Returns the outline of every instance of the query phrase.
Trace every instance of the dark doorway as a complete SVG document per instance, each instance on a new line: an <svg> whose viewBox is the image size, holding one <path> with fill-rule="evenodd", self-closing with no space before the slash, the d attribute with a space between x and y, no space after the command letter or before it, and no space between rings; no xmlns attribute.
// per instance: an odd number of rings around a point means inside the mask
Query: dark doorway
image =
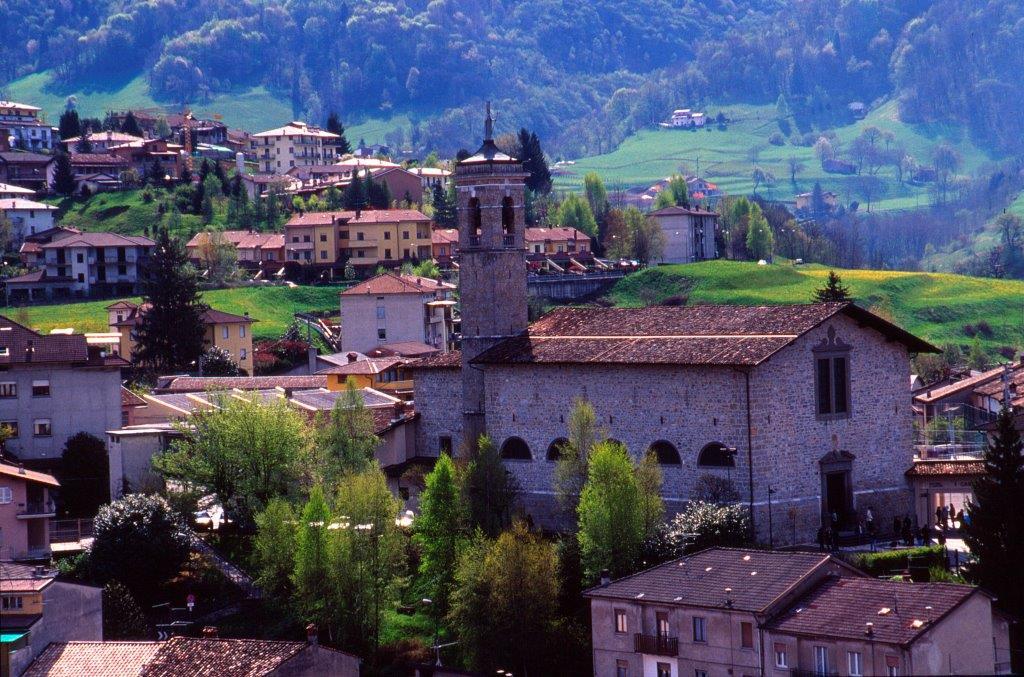
<svg viewBox="0 0 1024 677"><path fill-rule="evenodd" d="M850 500L849 489L849 471L827 473L825 479L826 488L825 505L829 520L834 513L838 518L838 526L842 528L848 525Z"/></svg>

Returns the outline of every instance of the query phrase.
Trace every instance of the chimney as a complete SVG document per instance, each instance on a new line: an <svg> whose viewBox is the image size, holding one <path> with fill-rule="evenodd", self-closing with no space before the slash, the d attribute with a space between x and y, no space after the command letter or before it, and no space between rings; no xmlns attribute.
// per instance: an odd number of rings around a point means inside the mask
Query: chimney
<svg viewBox="0 0 1024 677"><path fill-rule="evenodd" d="M202 630L202 637L208 639L213 639L218 638L218 626L205 626Z"/></svg>
<svg viewBox="0 0 1024 677"><path fill-rule="evenodd" d="M34 576L37 578L41 578L45 576L46 570L45 566L41 565L34 566Z"/></svg>
<svg viewBox="0 0 1024 677"><path fill-rule="evenodd" d="M21 475L25 475L25 469L23 463L19 463L18 466L18 473Z"/></svg>
<svg viewBox="0 0 1024 677"><path fill-rule="evenodd" d="M608 569L603 569L600 574L600 585L603 587L609 585L611 581L610 572Z"/></svg>
<svg viewBox="0 0 1024 677"><path fill-rule="evenodd" d="M309 645L318 645L318 632L317 627L315 623L311 623L306 626L307 641Z"/></svg>
<svg viewBox="0 0 1024 677"><path fill-rule="evenodd" d="M355 362L357 361L358 357L357 353L353 352L349 352L346 356L346 363L350 363Z"/></svg>
<svg viewBox="0 0 1024 677"><path fill-rule="evenodd" d="M873 626L873 622L867 622L865 625L865 630L864 632L867 637L872 637L874 633Z"/></svg>

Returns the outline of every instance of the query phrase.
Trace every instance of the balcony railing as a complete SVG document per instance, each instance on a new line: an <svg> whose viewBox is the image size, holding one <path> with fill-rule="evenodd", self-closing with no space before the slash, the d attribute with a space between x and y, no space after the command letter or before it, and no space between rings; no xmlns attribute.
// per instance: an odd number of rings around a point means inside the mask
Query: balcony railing
<svg viewBox="0 0 1024 677"><path fill-rule="evenodd" d="M510 248L515 246L515 235L503 235L503 247Z"/></svg>
<svg viewBox="0 0 1024 677"><path fill-rule="evenodd" d="M31 501L25 503L23 508L17 512L18 519L23 519L45 517L51 517L55 515L55 506L53 501Z"/></svg>
<svg viewBox="0 0 1024 677"><path fill-rule="evenodd" d="M679 655L678 638L661 635L650 635L637 633L635 636L635 652L654 655L670 657L676 657Z"/></svg>

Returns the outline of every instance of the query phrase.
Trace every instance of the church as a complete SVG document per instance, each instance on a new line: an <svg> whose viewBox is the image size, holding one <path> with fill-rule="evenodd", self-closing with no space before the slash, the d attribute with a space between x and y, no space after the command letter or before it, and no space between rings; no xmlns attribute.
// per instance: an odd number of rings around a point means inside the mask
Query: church
<svg viewBox="0 0 1024 677"><path fill-rule="evenodd" d="M643 308L559 308L529 324L527 305L523 166L494 145L489 108L483 144L477 153L458 164L455 175L459 221L461 350L426 358L414 366L418 456L469 453L481 433L490 436L519 485L521 509L542 527L560 528L552 478L574 398L581 397L592 403L605 436L623 444L635 458L654 452L664 475L662 493L669 516L685 506L699 477L708 474L729 478L751 512L759 540L777 545L813 541L821 521L834 513L844 529L853 529L868 508L880 526L913 514L913 495L904 474L913 462L910 374L912 354L938 350L890 322L851 303L760 306L662 306Z"/></svg>

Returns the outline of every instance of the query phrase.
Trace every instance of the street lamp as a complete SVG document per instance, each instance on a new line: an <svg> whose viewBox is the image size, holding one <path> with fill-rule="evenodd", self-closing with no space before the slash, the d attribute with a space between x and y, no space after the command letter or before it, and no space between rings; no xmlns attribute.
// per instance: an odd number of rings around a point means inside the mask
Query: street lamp
<svg viewBox="0 0 1024 677"><path fill-rule="evenodd" d="M434 614L434 637L433 648L435 652L435 665L441 667L439 637L439 621ZM429 598L422 598L421 603L427 607L432 607L434 601Z"/></svg>

